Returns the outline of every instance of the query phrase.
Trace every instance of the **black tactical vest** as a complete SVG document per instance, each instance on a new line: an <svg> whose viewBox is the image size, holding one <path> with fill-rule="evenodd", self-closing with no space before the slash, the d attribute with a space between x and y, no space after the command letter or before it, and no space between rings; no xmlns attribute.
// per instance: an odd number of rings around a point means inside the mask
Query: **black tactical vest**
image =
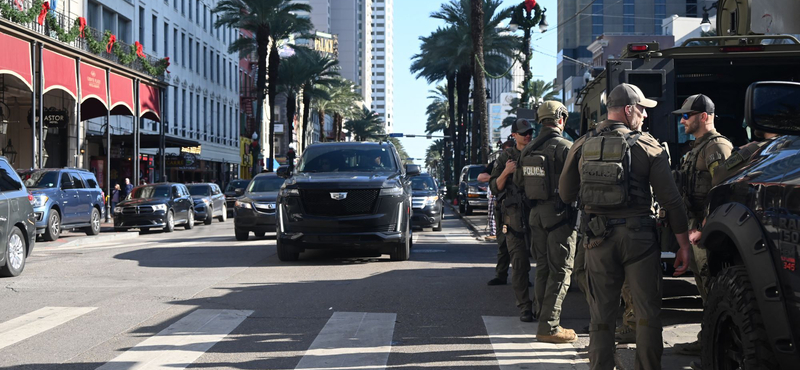
<svg viewBox="0 0 800 370"><path fill-rule="evenodd" d="M529 200L548 200L557 195L558 184L561 168L556 168L555 157L558 149L563 149L567 140L557 133L554 132L536 143L520 160L522 168L524 190L526 195Z"/></svg>
<svg viewBox="0 0 800 370"><path fill-rule="evenodd" d="M624 134L618 131L611 130L613 125L598 132L594 131L589 134L582 147L582 154L580 200L583 205L594 207L620 207L643 202L650 204L651 200L649 185L645 179L636 179L631 172L631 149L643 133L632 131Z"/></svg>

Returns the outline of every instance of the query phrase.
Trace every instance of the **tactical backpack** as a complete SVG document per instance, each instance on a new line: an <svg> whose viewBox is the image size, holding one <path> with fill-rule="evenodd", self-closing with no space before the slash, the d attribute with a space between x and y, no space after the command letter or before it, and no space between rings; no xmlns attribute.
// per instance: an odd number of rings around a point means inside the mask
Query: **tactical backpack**
<svg viewBox="0 0 800 370"><path fill-rule="evenodd" d="M567 141L559 134L554 132L539 141L520 158L522 169L523 179L525 194L529 200L547 200L552 198L556 194L560 172L555 169L555 155L561 140ZM553 139L557 139L555 143L551 142ZM544 149L539 149L549 143Z"/></svg>
<svg viewBox="0 0 800 370"><path fill-rule="evenodd" d="M631 150L643 133L633 131L623 134L608 127L602 131L590 133L582 148L582 156L580 198L583 205L594 207L618 207L645 201L650 202L649 191L649 185L645 188L646 182L634 178L630 170L631 164Z"/></svg>
<svg viewBox="0 0 800 370"><path fill-rule="evenodd" d="M684 202L689 210L689 211L696 212L702 211L704 201L712 186L712 177L710 171L696 171L698 156L711 141L724 136L719 134L715 134L707 140L696 150L690 151L687 155L676 175L677 184L684 198Z"/></svg>

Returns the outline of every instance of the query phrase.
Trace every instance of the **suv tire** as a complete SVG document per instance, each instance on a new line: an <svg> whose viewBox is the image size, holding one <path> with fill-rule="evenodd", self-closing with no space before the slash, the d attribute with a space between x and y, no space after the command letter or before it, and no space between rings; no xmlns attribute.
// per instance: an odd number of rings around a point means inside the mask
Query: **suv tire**
<svg viewBox="0 0 800 370"><path fill-rule="evenodd" d="M194 210L192 209L190 209L188 215L188 219L185 225L185 229L187 230L191 230L194 226L195 221L194 216Z"/></svg>
<svg viewBox="0 0 800 370"><path fill-rule="evenodd" d="M207 215L205 219L204 220L204 225L209 225L212 223L213 219L213 208L209 207L207 211Z"/></svg>
<svg viewBox="0 0 800 370"><path fill-rule="evenodd" d="M219 216L218 217L219 222L225 222L227 219L227 205L223 203L221 215Z"/></svg>
<svg viewBox="0 0 800 370"><path fill-rule="evenodd" d="M91 226L85 228L84 230L87 235L97 235L100 233L101 229L100 216L100 212L96 208L92 208L92 210L90 218L90 222Z"/></svg>
<svg viewBox="0 0 800 370"><path fill-rule="evenodd" d="M249 236L249 231L236 228L235 229L235 237L237 241L244 241L248 240Z"/></svg>
<svg viewBox="0 0 800 370"><path fill-rule="evenodd" d="M46 241L53 241L57 240L60 235L61 230L60 215L55 209L51 209L49 213L48 220L46 227L43 234L43 239Z"/></svg>
<svg viewBox="0 0 800 370"><path fill-rule="evenodd" d="M443 211L440 215L440 218L436 226L434 226L432 230L435 231L442 231L442 220L444 216Z"/></svg>
<svg viewBox="0 0 800 370"><path fill-rule="evenodd" d="M459 199L459 213L463 215L466 211L465 210L464 202Z"/></svg>
<svg viewBox="0 0 800 370"><path fill-rule="evenodd" d="M409 259L410 252L412 241L412 237L411 233L410 228L407 228L405 235L405 240L397 244L394 252L390 253L390 259L393 261L405 261Z"/></svg>
<svg viewBox="0 0 800 370"><path fill-rule="evenodd" d="M277 254L280 261L287 262L291 262L299 260L299 252L294 252L290 250L289 246L282 242L279 235L276 239L276 244Z"/></svg>
<svg viewBox="0 0 800 370"><path fill-rule="evenodd" d="M5 259L6 261L5 265L0 268L0 276L9 277L14 277L20 275L25 267L26 257L24 236L22 232L18 227L14 226L8 237Z"/></svg>
<svg viewBox="0 0 800 370"><path fill-rule="evenodd" d="M746 268L742 266L733 266L725 269L712 279L708 297L705 307L702 326L702 362L704 369L754 369L758 368L777 369L778 365L772 352L764 324Z"/></svg>
<svg viewBox="0 0 800 370"><path fill-rule="evenodd" d="M470 206L468 202L465 202L465 207L464 205L465 210L464 214L469 216L473 214L473 208L471 207Z"/></svg>
<svg viewBox="0 0 800 370"><path fill-rule="evenodd" d="M174 220L174 212L170 209L167 214L166 225L165 225L163 230L168 233L173 232L175 227ZM146 229L142 227L142 231L146 231Z"/></svg>

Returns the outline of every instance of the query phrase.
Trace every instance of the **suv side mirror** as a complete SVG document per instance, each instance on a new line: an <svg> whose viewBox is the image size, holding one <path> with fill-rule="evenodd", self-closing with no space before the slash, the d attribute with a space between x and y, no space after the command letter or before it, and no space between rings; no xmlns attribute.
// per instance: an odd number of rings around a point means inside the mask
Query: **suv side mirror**
<svg viewBox="0 0 800 370"><path fill-rule="evenodd" d="M282 178L287 179L291 177L291 173L289 170L289 166L287 165L281 165L283 166L279 166L276 172L277 176Z"/></svg>
<svg viewBox="0 0 800 370"><path fill-rule="evenodd" d="M800 134L798 127L798 112L800 112L800 83L794 82L770 81L768 82L757 82L750 85L747 89L745 111L745 120L752 129L771 133L793 135Z"/></svg>
<svg viewBox="0 0 800 370"><path fill-rule="evenodd" d="M406 170L406 175L409 177L416 176L420 174L420 165L412 164L407 164L406 166L405 164Z"/></svg>
<svg viewBox="0 0 800 370"><path fill-rule="evenodd" d="M75 187L73 182L71 181L67 181L69 182L62 182L61 185L61 190L65 190L74 189Z"/></svg>
<svg viewBox="0 0 800 370"><path fill-rule="evenodd" d="M235 192L235 196L242 196L244 193L245 188L237 188L233 191Z"/></svg>

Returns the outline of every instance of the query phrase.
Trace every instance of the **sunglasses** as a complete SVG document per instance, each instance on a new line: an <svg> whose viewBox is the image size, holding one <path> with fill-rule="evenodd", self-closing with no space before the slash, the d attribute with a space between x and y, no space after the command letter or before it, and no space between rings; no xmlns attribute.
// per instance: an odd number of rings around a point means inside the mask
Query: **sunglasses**
<svg viewBox="0 0 800 370"><path fill-rule="evenodd" d="M516 133L519 135L524 137L527 136L532 136L533 132L533 130L529 130L522 133Z"/></svg>
<svg viewBox="0 0 800 370"><path fill-rule="evenodd" d="M700 112L693 112L691 113L685 113L681 115L682 119L687 120L691 117L695 115L702 113Z"/></svg>

